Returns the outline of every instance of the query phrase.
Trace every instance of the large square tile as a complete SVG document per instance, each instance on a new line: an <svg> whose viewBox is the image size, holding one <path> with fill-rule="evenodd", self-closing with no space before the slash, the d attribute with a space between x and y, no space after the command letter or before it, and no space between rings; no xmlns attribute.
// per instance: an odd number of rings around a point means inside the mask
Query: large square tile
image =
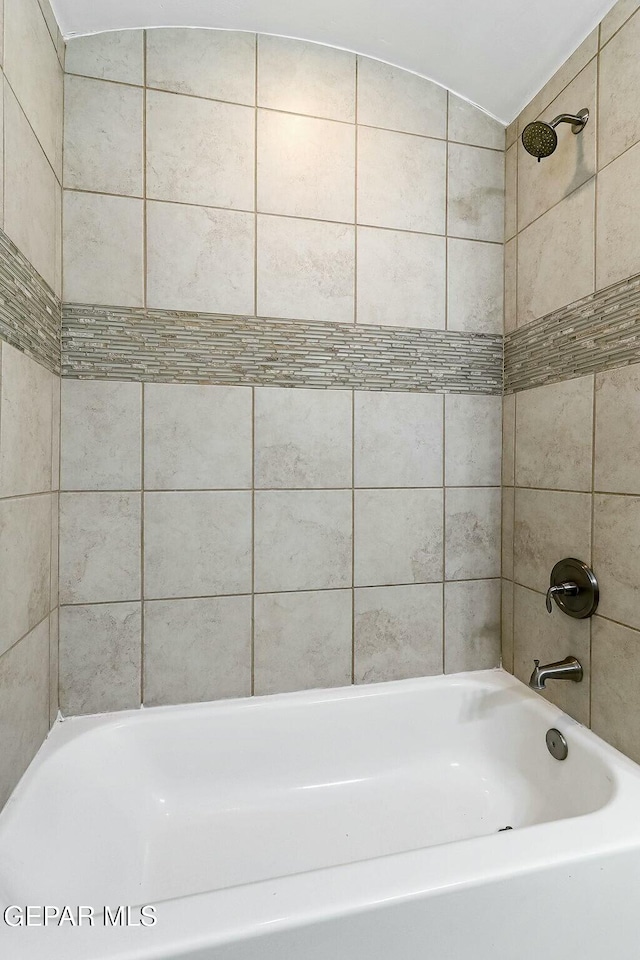
<svg viewBox="0 0 640 960"><path fill-rule="evenodd" d="M64 297L65 301L108 305L143 306L143 200L65 191L64 198Z"/></svg>
<svg viewBox="0 0 640 960"><path fill-rule="evenodd" d="M519 392L517 398L516 435L516 483L519 486L553 488L590 492L592 479L593 381L592 375Z"/></svg>
<svg viewBox="0 0 640 960"><path fill-rule="evenodd" d="M124 30L118 31L104 32L92 35L71 38L67 41L65 57L65 73L75 74L134 85L144 85L144 30ZM166 31L150 31L150 37L156 33Z"/></svg>
<svg viewBox="0 0 640 960"><path fill-rule="evenodd" d="M48 370L10 345L2 343L0 386L0 497L18 496L49 491L52 487L52 457L53 395L52 386L53 376Z"/></svg>
<svg viewBox="0 0 640 960"><path fill-rule="evenodd" d="M355 196L355 129L352 125L270 111L258 110L257 180L257 208L259 212L328 220L354 222Z"/></svg>
<svg viewBox="0 0 640 960"><path fill-rule="evenodd" d="M501 488L476 488L447 488L445 504L445 579L453 580L496 578L500 576L501 554Z"/></svg>
<svg viewBox="0 0 640 960"><path fill-rule="evenodd" d="M601 289L620 280L640 273L640 143L632 147L599 173L598 177L596 253L596 288Z"/></svg>
<svg viewBox="0 0 640 960"><path fill-rule="evenodd" d="M501 611L501 584L499 579L448 582L444 586L444 671L448 673L495 668L500 665Z"/></svg>
<svg viewBox="0 0 640 960"><path fill-rule="evenodd" d="M476 333L503 334L503 322L504 253L502 245L466 240L448 239L448 312L447 323L448 329Z"/></svg>
<svg viewBox="0 0 640 960"><path fill-rule="evenodd" d="M489 148L502 151L505 145L505 129L502 123L495 119L478 107L466 100L449 93L448 139L452 141Z"/></svg>
<svg viewBox="0 0 640 960"><path fill-rule="evenodd" d="M640 64L637 52L640 45L640 17L634 15L601 51L599 63L600 68L598 113L599 127L598 161L601 168L614 159L640 139Z"/></svg>
<svg viewBox="0 0 640 960"><path fill-rule="evenodd" d="M360 57L358 61L358 123L365 125L443 139L447 136L447 91L443 87L413 73L372 58Z"/></svg>
<svg viewBox="0 0 640 960"><path fill-rule="evenodd" d="M403 584L438 581L442 579L443 551L443 536L442 521L443 497L441 489L396 489L392 490L357 490L355 494L355 582L357 586Z"/></svg>
<svg viewBox="0 0 640 960"><path fill-rule="evenodd" d="M65 82L64 175L64 187L131 196L143 196L143 90L133 87L75 76L66 76Z"/></svg>
<svg viewBox="0 0 640 960"><path fill-rule="evenodd" d="M517 240L517 321L519 326L539 318L594 291L594 258L593 254L595 183L593 179L571 194L520 233ZM567 250L571 250L571 270L567 269Z"/></svg>
<svg viewBox="0 0 640 960"><path fill-rule="evenodd" d="M502 576L509 579L513 579L514 571L514 530L515 508L515 490L511 487L502 487Z"/></svg>
<svg viewBox="0 0 640 960"><path fill-rule="evenodd" d="M502 459L502 482L503 486L513 486L515 481L515 429L516 407L516 394L503 396L503 436Z"/></svg>
<svg viewBox="0 0 640 960"><path fill-rule="evenodd" d="M495 486L501 484L502 401L500 397L476 395L452 395L445 397L445 481L448 486Z"/></svg>
<svg viewBox="0 0 640 960"><path fill-rule="evenodd" d="M255 495L255 591L263 592L325 589L351 586L352 566L352 491L283 491L257 491Z"/></svg>
<svg viewBox="0 0 640 960"><path fill-rule="evenodd" d="M438 329L443 329L445 325L446 240L440 237L381 229L357 227L357 319L359 323Z"/></svg>
<svg viewBox="0 0 640 960"><path fill-rule="evenodd" d="M139 707L141 700L141 602L107 603L61 607L60 612L60 709L64 716L101 713Z"/></svg>
<svg viewBox="0 0 640 960"><path fill-rule="evenodd" d="M350 391L276 388L257 388L255 394L255 487L295 488L300 487L350 487L352 478L352 395Z"/></svg>
<svg viewBox="0 0 640 960"><path fill-rule="evenodd" d="M596 495L594 499L593 542L593 567L600 585L600 600L598 611L600 615L640 629L640 551L638 547L640 540L640 497L604 495Z"/></svg>
<svg viewBox="0 0 640 960"><path fill-rule="evenodd" d="M249 107L148 90L146 113L146 195L152 199L252 211L254 207L255 111Z"/></svg>
<svg viewBox="0 0 640 960"><path fill-rule="evenodd" d="M144 563L145 567L144 594L146 599L181 598L248 593L251 589L251 492L198 492L154 492L145 494L145 510Z"/></svg>
<svg viewBox="0 0 640 960"><path fill-rule="evenodd" d="M439 395L369 391L355 393L354 452L354 481L356 487L439 487L443 481L443 398Z"/></svg>
<svg viewBox="0 0 640 960"><path fill-rule="evenodd" d="M128 382L91 381L64 379L62 385L61 474L62 488L68 491L81 490L132 490L141 488L142 434L142 385Z"/></svg>
<svg viewBox="0 0 640 960"><path fill-rule="evenodd" d="M506 152L505 157L505 242L511 239L517 234L517 189L518 167L518 144L514 143Z"/></svg>
<svg viewBox="0 0 640 960"><path fill-rule="evenodd" d="M49 612L50 602L51 498L46 495L0 500L0 608L3 612L0 618L0 654L35 627Z"/></svg>
<svg viewBox="0 0 640 960"><path fill-rule="evenodd" d="M145 488L150 489L191 489L246 488L251 486L252 470L252 388L188 384L145 384Z"/></svg>
<svg viewBox="0 0 640 960"><path fill-rule="evenodd" d="M355 590L355 615L354 628L355 650L355 683L363 683L397 680L439 674L443 672L443 605L441 584L419 584L415 585L366 588Z"/></svg>
<svg viewBox="0 0 640 960"><path fill-rule="evenodd" d="M640 420L640 364L633 365L595 374L596 404L594 490L606 492L640 494L640 436L635 426Z"/></svg>
<svg viewBox="0 0 640 960"><path fill-rule="evenodd" d="M627 19L633 15L640 5L639 0L618 0L612 7L603 19L601 23L600 32L600 43L602 48L620 28L624 24Z"/></svg>
<svg viewBox="0 0 640 960"><path fill-rule="evenodd" d="M352 53L323 45L270 35L259 35L258 40L258 106L310 116L350 122L355 120L356 58Z"/></svg>
<svg viewBox="0 0 640 960"><path fill-rule="evenodd" d="M261 316L352 323L354 319L355 253L355 230L353 226L276 217L258 216L257 269L257 314Z"/></svg>
<svg viewBox="0 0 640 960"><path fill-rule="evenodd" d="M594 732L636 762L640 762L640 711L637 705L637 691L640 678L640 633L596 616L593 621L592 634L592 690L591 725Z"/></svg>
<svg viewBox="0 0 640 960"><path fill-rule="evenodd" d="M364 127L358 129L358 182L357 215L358 223L429 233L445 234L446 183L446 144L441 141L400 133Z"/></svg>
<svg viewBox="0 0 640 960"><path fill-rule="evenodd" d="M147 305L153 307L213 313L253 315L254 309L254 214L169 203L147 202Z"/></svg>
<svg viewBox="0 0 640 960"><path fill-rule="evenodd" d="M503 578L502 583L501 624L501 664L503 669L508 672L513 674L514 660L513 635L514 583Z"/></svg>
<svg viewBox="0 0 640 960"><path fill-rule="evenodd" d="M253 105L255 101L255 34L228 30L168 28L147 30L146 35L146 81L148 86L204 98Z"/></svg>
<svg viewBox="0 0 640 960"><path fill-rule="evenodd" d="M515 496L514 547L514 579L521 584L544 593L548 588L551 571L555 563L567 557L576 557L589 565L591 554L591 499L590 494L516 488Z"/></svg>
<svg viewBox="0 0 640 960"><path fill-rule="evenodd" d="M514 238L505 244L504 251L504 331L505 335L516 329L517 323L517 301L518 239Z"/></svg>
<svg viewBox="0 0 640 960"><path fill-rule="evenodd" d="M325 591L267 594L255 597L255 660L254 671L255 693L259 695L313 688L322 688L347 685L351 683L352 665L352 590L329 590Z"/></svg>
<svg viewBox="0 0 640 960"><path fill-rule="evenodd" d="M148 706L209 701L222 698L248 696L251 692L251 598L246 596L198 599L164 600L145 602L144 637L144 703Z"/></svg>
<svg viewBox="0 0 640 960"><path fill-rule="evenodd" d="M468 145L450 144L448 167L448 231L451 236L481 240L502 242L504 233L504 154Z"/></svg>

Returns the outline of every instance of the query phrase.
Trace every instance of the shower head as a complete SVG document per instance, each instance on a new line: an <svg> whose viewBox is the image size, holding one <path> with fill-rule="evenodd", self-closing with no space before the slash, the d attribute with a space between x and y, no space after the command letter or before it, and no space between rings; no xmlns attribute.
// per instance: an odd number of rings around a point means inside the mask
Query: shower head
<svg viewBox="0 0 640 960"><path fill-rule="evenodd" d="M527 124L522 133L522 142L525 149L528 153L540 160L549 156L555 151L558 140L555 128L562 122L572 123L572 133L577 134L583 130L589 118L589 111L585 108L574 115L570 114L561 114L549 123L542 121L535 121Z"/></svg>

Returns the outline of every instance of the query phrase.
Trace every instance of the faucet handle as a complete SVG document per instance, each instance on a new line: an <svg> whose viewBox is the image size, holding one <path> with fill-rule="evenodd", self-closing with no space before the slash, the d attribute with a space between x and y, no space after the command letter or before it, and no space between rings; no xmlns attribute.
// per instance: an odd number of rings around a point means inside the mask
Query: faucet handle
<svg viewBox="0 0 640 960"><path fill-rule="evenodd" d="M552 593L554 587L550 586L547 591L546 596L546 608L548 613L551 614L552 612Z"/></svg>
<svg viewBox="0 0 640 960"><path fill-rule="evenodd" d="M577 583L571 582L569 581L550 585L547 591L546 598L546 608L548 613L552 614L552 597L559 596L575 596L579 594L580 589Z"/></svg>

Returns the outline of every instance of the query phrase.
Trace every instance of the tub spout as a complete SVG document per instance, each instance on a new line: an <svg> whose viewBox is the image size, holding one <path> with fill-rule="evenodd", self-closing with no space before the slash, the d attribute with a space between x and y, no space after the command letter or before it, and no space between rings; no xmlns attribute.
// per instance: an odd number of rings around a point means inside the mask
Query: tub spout
<svg viewBox="0 0 640 960"><path fill-rule="evenodd" d="M563 660L541 666L539 660L534 660L535 666L530 678L529 683L530 688L537 690L544 690L546 687L546 681L550 679L563 680L571 680L575 682L580 682L583 678L583 669L580 663L576 658L569 656Z"/></svg>

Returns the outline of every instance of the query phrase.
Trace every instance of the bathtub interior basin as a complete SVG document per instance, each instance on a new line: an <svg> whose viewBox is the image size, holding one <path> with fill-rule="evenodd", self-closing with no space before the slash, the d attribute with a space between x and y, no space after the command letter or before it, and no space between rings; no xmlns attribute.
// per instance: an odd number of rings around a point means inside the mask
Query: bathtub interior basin
<svg viewBox="0 0 640 960"><path fill-rule="evenodd" d="M151 903L449 844L457 844L506 831L499 841L537 825L583 817L606 807L616 793L617 775L589 737L571 736L579 727L568 719L569 757L561 762L552 758L544 741L551 717L560 714L502 671L487 672L191 706L160 708L59 722L0 817L0 891L14 903Z"/></svg>

